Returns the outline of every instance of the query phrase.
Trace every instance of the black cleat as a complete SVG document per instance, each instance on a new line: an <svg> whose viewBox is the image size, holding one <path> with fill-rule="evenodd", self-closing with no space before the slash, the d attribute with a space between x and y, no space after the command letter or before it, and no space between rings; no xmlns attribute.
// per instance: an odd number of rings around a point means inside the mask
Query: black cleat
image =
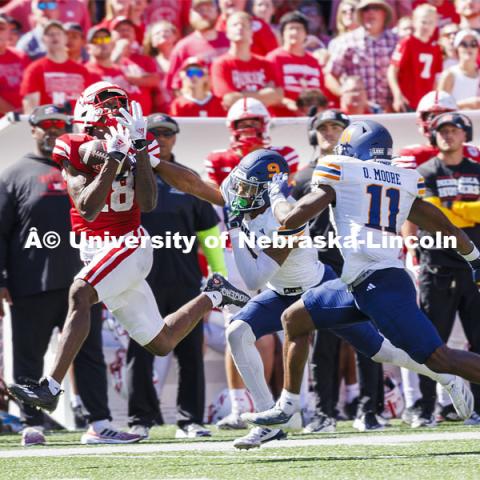
<svg viewBox="0 0 480 480"><path fill-rule="evenodd" d="M18 400L26 404L46 410L49 412L53 412L57 407L61 391L56 395L52 394L49 388L48 380L45 378L38 382L30 380L23 384L12 384L8 386L9 392Z"/></svg>
<svg viewBox="0 0 480 480"><path fill-rule="evenodd" d="M215 291L220 293L222 296L222 300L220 306L230 305L235 305L241 308L250 300L250 296L235 287L230 283L221 275L217 273L215 273L208 279L206 287L202 290L206 292L211 292Z"/></svg>

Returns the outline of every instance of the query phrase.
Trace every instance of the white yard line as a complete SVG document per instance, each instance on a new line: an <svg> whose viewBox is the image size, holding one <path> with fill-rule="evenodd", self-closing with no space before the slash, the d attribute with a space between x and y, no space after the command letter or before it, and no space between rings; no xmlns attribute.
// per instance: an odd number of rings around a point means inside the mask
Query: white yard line
<svg viewBox="0 0 480 480"><path fill-rule="evenodd" d="M146 444L87 446L67 448L32 447L23 449L0 451L0 458L47 457L82 456L110 454L116 455L121 454L151 454L173 452L191 452L195 451L208 452L221 452L225 453L234 452L242 453L234 449L231 442L191 442L193 443ZM271 442L264 445L261 449L328 446L371 445L392 445L406 443L414 443L434 441L480 440L480 431L460 432L426 433L396 435L375 435L365 434L357 436L319 439L296 439Z"/></svg>

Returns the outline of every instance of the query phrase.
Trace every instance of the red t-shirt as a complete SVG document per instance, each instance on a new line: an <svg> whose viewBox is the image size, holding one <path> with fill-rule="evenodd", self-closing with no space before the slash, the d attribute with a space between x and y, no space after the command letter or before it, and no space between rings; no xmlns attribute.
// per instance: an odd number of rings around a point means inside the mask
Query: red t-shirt
<svg viewBox="0 0 480 480"><path fill-rule="evenodd" d="M191 0L151 0L151 1L145 12L146 24L150 25L161 20L167 20L176 26L181 36L183 31L189 27L189 14L191 6Z"/></svg>
<svg viewBox="0 0 480 480"><path fill-rule="evenodd" d="M443 62L441 49L436 40L431 40L427 42L423 42L412 35L403 39L398 43L392 56L391 64L399 69L398 76L399 87L409 103L411 108L415 110L422 97L434 88L435 78L443 69Z"/></svg>
<svg viewBox="0 0 480 480"><path fill-rule="evenodd" d="M193 99L180 96L175 98L171 104L169 110L169 114L173 116L184 117L226 117L226 112L221 103L220 98L211 95L208 100L201 104Z"/></svg>
<svg viewBox="0 0 480 480"><path fill-rule="evenodd" d="M20 94L20 87L22 80L23 73L29 62L29 58L24 53L12 48L7 48L4 54L0 55L0 97L11 104L16 109L20 109L22 106L22 97Z"/></svg>
<svg viewBox="0 0 480 480"><path fill-rule="evenodd" d="M196 57L202 60L209 66L215 58L223 54L228 50L230 43L223 32L219 32L215 40L208 41L197 32L193 32L177 43L172 52L170 59L170 66L166 81L167 88L171 90L180 88L180 80L177 74L185 60L190 57Z"/></svg>
<svg viewBox="0 0 480 480"><path fill-rule="evenodd" d="M134 24L135 34L137 43L139 48L143 43L144 36L145 34L146 28L144 23L140 24L141 25ZM111 25L114 19L110 19L110 20L105 19L96 25L96 28L105 28L109 30L110 31L112 31Z"/></svg>
<svg viewBox="0 0 480 480"><path fill-rule="evenodd" d="M65 101L70 101L73 108L77 99L86 87L91 83L89 74L85 67L73 61L69 60L62 63L57 63L45 57L33 62L26 68L22 82L20 92L22 96L36 92L40 92L40 104L52 104L63 105Z"/></svg>
<svg viewBox="0 0 480 480"><path fill-rule="evenodd" d="M283 47L279 47L268 54L266 58L274 65L277 71L277 77L280 81L286 97L291 99L296 100L302 91L306 90L315 89L323 90L324 86L324 82L322 70L318 62L310 53L306 52L304 56L300 56L294 55L286 51Z"/></svg>
<svg viewBox="0 0 480 480"><path fill-rule="evenodd" d="M261 56L265 56L270 52L279 46L277 38L271 27L263 20L254 16L252 20L253 39L251 49L252 53ZM226 32L226 18L222 13L219 17L216 24L216 29L222 32Z"/></svg>
<svg viewBox="0 0 480 480"><path fill-rule="evenodd" d="M212 88L214 95L222 98L225 94L233 92L256 92L267 86L271 83L278 85L278 81L273 64L264 58L256 55L252 55L251 59L247 61L240 60L227 53L214 60L211 67Z"/></svg>

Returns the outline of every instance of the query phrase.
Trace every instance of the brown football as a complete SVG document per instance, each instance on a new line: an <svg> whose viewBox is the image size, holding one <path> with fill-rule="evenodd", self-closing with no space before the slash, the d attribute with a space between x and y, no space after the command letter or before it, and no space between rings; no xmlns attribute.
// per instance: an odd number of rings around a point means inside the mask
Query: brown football
<svg viewBox="0 0 480 480"><path fill-rule="evenodd" d="M86 165L93 167L97 165L103 164L108 158L108 154L106 148L105 142L106 141L102 140L95 139L84 143L79 147L79 155L82 162Z"/></svg>

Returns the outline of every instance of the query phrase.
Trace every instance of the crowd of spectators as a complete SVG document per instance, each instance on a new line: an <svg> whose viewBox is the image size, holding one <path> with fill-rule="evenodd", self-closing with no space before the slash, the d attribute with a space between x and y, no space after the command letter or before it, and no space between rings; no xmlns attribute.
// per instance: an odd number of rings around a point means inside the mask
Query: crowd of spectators
<svg viewBox="0 0 480 480"><path fill-rule="evenodd" d="M414 111L421 97L436 86L452 94L460 107L478 108L480 74L478 70L479 56L480 0L250 0L138 0L108 0L104 2L84 0L10 0L0 8L0 75L4 79L0 87L0 114L13 110L28 113L39 104L73 104L83 88L98 80L112 81L127 89L133 99L140 101L145 114L161 111L176 116L225 116L228 109L238 98L247 96L260 99L274 116L303 116L311 105L345 109L351 102L351 86L359 90L360 104L347 113L365 113Z"/></svg>

